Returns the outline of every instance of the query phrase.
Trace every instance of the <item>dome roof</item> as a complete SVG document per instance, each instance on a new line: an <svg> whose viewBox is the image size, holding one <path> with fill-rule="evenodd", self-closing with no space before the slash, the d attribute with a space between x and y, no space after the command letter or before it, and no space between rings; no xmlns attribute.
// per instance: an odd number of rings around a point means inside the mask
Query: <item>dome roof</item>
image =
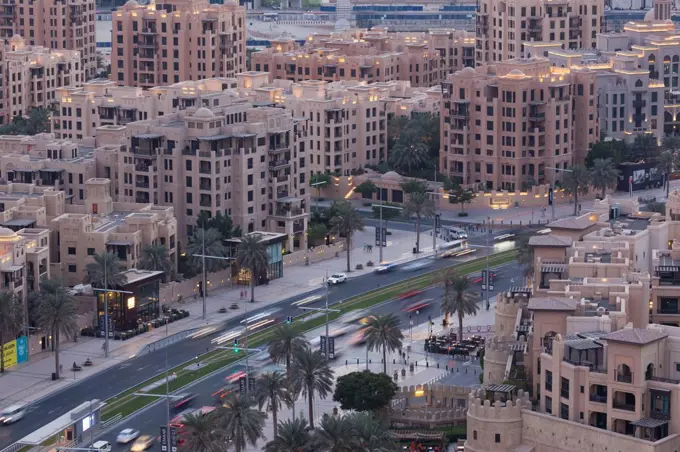
<svg viewBox="0 0 680 452"><path fill-rule="evenodd" d="M214 117L214 113L209 109L204 107L200 107L202 108L197 109L193 116L195 117L206 118L210 118Z"/></svg>
<svg viewBox="0 0 680 452"><path fill-rule="evenodd" d="M9 228L1 227L0 228L0 237L12 237L16 236L16 233L10 229Z"/></svg>
<svg viewBox="0 0 680 452"><path fill-rule="evenodd" d="M463 75L468 76L472 76L476 74L476 70L471 67L466 67L461 70L460 69L460 74Z"/></svg>
<svg viewBox="0 0 680 452"><path fill-rule="evenodd" d="M22 36L18 34L15 34L11 37L10 42L15 43L20 42L24 42L24 40Z"/></svg>
<svg viewBox="0 0 680 452"><path fill-rule="evenodd" d="M394 171L389 171L382 176L382 179L388 180L399 181L402 179L402 176L401 176L397 173Z"/></svg>
<svg viewBox="0 0 680 452"><path fill-rule="evenodd" d="M124 4L123 8L126 9L130 9L135 8L140 6L138 2L135 0L129 0Z"/></svg>
<svg viewBox="0 0 680 452"><path fill-rule="evenodd" d="M652 8L648 10L644 17L644 21L654 21L655 19L655 10L656 9Z"/></svg>

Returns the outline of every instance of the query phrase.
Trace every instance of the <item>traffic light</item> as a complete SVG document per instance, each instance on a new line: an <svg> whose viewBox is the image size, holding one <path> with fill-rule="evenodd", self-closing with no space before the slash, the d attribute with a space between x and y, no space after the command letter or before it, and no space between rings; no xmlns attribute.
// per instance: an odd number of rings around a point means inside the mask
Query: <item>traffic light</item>
<svg viewBox="0 0 680 452"><path fill-rule="evenodd" d="M286 319L286 323L288 324L292 324L293 320L293 317L291 316L287 316Z"/></svg>
<svg viewBox="0 0 680 452"><path fill-rule="evenodd" d="M238 339L234 339L234 353L238 353L240 351L238 347L239 347Z"/></svg>

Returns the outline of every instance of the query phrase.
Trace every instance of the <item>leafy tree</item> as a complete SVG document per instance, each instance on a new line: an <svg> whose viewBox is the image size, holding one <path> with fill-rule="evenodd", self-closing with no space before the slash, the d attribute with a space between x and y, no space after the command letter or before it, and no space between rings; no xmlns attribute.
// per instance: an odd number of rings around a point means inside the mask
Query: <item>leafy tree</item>
<svg viewBox="0 0 680 452"><path fill-rule="evenodd" d="M281 4L281 0L262 0L262 7L267 8L279 7Z"/></svg>
<svg viewBox="0 0 680 452"><path fill-rule="evenodd" d="M336 209L336 213L331 219L331 231L338 233L346 238L347 256L347 272L351 272L351 242L353 234L357 231L364 231L364 223L363 219L357 210L348 201L334 202L334 206Z"/></svg>
<svg viewBox="0 0 680 452"><path fill-rule="evenodd" d="M356 187L354 191L357 193L361 194L363 198L367 199L371 199L374 193L378 192L378 188L371 180L367 180Z"/></svg>
<svg viewBox="0 0 680 452"><path fill-rule="evenodd" d="M220 424L220 420L215 411L205 415L190 413L184 416L182 437L185 442L182 446L182 450L186 452L227 452L227 436Z"/></svg>
<svg viewBox="0 0 680 452"><path fill-rule="evenodd" d="M426 193L429 189L427 183L421 180L417 179L410 179L406 181L401 183L400 186L403 192L407 195L417 193Z"/></svg>
<svg viewBox="0 0 680 452"><path fill-rule="evenodd" d="M385 374L378 374L365 371L358 371L341 376L337 380L333 397L333 401L341 403L340 408L344 410L365 411L371 411L375 412L385 409L395 395L398 388L395 382L390 377Z"/></svg>
<svg viewBox="0 0 680 452"><path fill-rule="evenodd" d="M588 193L591 180L589 171L585 166L579 164L572 166L571 170L564 173L564 182L568 191L574 194L574 215L578 214L579 196L581 194L585 195Z"/></svg>
<svg viewBox="0 0 680 452"><path fill-rule="evenodd" d="M297 353L307 348L309 345L304 335L290 324L282 324L274 329L272 338L269 343L268 352L272 360L276 363L281 364L285 364L287 373L290 378L291 366L291 358Z"/></svg>
<svg viewBox="0 0 680 452"><path fill-rule="evenodd" d="M660 173L664 175L665 182L666 188L666 198L670 197L669 196L670 186L670 176L673 171L674 165L676 159L675 156L674 151L668 150L664 150L659 156L657 163L657 169Z"/></svg>
<svg viewBox="0 0 680 452"><path fill-rule="evenodd" d="M353 431L359 450L375 452L396 452L402 449L395 443L385 423L381 422L373 415L367 412L360 412L358 413L352 413L346 416L348 420L353 427Z"/></svg>
<svg viewBox="0 0 680 452"><path fill-rule="evenodd" d="M256 402L253 398L245 394L237 395L233 394L227 397L222 407L219 411L217 415L221 420L222 428L231 439L236 451L241 452L245 449L247 443L255 446L256 442L262 435L266 415L255 408Z"/></svg>
<svg viewBox="0 0 680 452"><path fill-rule="evenodd" d="M476 195L471 190L462 188L459 184L449 192L449 202L452 204L460 204L461 208L461 213L464 213L464 208L465 204L470 204Z"/></svg>
<svg viewBox="0 0 680 452"><path fill-rule="evenodd" d="M621 140L614 140L610 141L601 141L593 145L586 158L586 167L591 169L596 159L610 159L617 164L623 162L627 157L629 153L627 144Z"/></svg>
<svg viewBox="0 0 680 452"><path fill-rule="evenodd" d="M37 322L40 328L44 331L52 333L54 339L55 363L55 372L58 379L60 376L59 352L62 333L68 337L74 337L77 333L77 319L78 311L75 299L57 280L42 281L41 288L42 298L38 308L38 315Z"/></svg>
<svg viewBox="0 0 680 452"><path fill-rule="evenodd" d="M286 376L282 373L278 371L267 372L259 376L256 382L256 398L260 411L265 405L267 411L271 411L272 415L274 437L277 437L278 419L277 415L283 404L290 406L293 402L293 396L289 390Z"/></svg>
<svg viewBox="0 0 680 452"><path fill-rule="evenodd" d="M665 215L666 211L666 203L664 202L651 202L646 205L642 210L650 212L661 213L659 214Z"/></svg>
<svg viewBox="0 0 680 452"><path fill-rule="evenodd" d="M50 130L50 118L51 112L47 109L41 107L39 108L33 108L26 117L22 116L15 116L10 124L0 126L0 135L34 135L51 131Z"/></svg>
<svg viewBox="0 0 680 452"><path fill-rule="evenodd" d="M407 201L404 206L403 214L408 218L415 216L416 222L416 253L420 253L420 238L421 222L423 218L432 218L435 214L435 207L434 203L430 198L428 194L423 192L416 192L408 195Z"/></svg>
<svg viewBox="0 0 680 452"><path fill-rule="evenodd" d="M325 243L325 239L329 231L327 226L323 223L310 223L308 229L308 239L311 244L316 245Z"/></svg>
<svg viewBox="0 0 680 452"><path fill-rule="evenodd" d="M294 393L307 397L308 403L308 416L311 428L314 428L314 423L313 402L315 393L323 400L331 393L333 381L333 371L329 366L325 358L319 350L313 351L308 348L303 348L298 350L294 353L290 373L292 386Z"/></svg>
<svg viewBox="0 0 680 452"><path fill-rule="evenodd" d="M294 420L287 420L280 423L278 428L277 433L272 441L268 442L264 448L265 452L314 452L315 450L312 438L312 431L306 419L300 417Z"/></svg>
<svg viewBox="0 0 680 452"><path fill-rule="evenodd" d="M310 185L313 185L319 183L330 184L332 179L330 175L326 173L319 173L317 172L310 177ZM320 185L318 186L322 186L324 185Z"/></svg>
<svg viewBox="0 0 680 452"><path fill-rule="evenodd" d="M364 330L364 336L366 339L366 346L370 350L378 350L382 349L383 355L383 372L387 375L387 351L393 352L401 348L404 337L399 327L400 322L398 317L393 314L379 315L370 316Z"/></svg>
<svg viewBox="0 0 680 452"><path fill-rule="evenodd" d="M6 341L14 339L17 332L21 329L23 316L21 303L11 291L0 291L0 373L4 372L4 345Z"/></svg>
<svg viewBox="0 0 680 452"><path fill-rule="evenodd" d="M217 229L211 228L209 229L195 228L192 236L187 247L187 253L189 256L191 264L201 272L203 268L203 259L200 255L224 257L227 257L227 251L223 243L223 238L221 234ZM224 260L205 258L205 267L206 272L215 272L224 267Z"/></svg>
<svg viewBox="0 0 680 452"><path fill-rule="evenodd" d="M459 323L458 327L458 338L462 341L463 335L463 320L466 315L475 315L478 309L477 305L476 296L470 291L470 282L466 275L460 275L454 277L451 283L451 296L448 298L443 298L441 307L445 315L453 314L457 314Z"/></svg>
<svg viewBox="0 0 680 452"><path fill-rule="evenodd" d="M241 268L249 268L251 279L251 303L254 303L254 294L257 281L259 275L266 274L269 264L269 258L267 250L267 245L261 234L255 233L251 233L242 237L237 250L236 265Z"/></svg>
<svg viewBox="0 0 680 452"><path fill-rule="evenodd" d="M656 137L651 134L640 134L635 137L632 148L632 158L636 160L643 159L648 159L655 158L659 152L659 148Z"/></svg>
<svg viewBox="0 0 680 452"><path fill-rule="evenodd" d="M591 170L591 178L592 184L596 189L600 189L602 198L604 198L606 189L612 187L616 186L619 173L611 159L596 159Z"/></svg>
<svg viewBox="0 0 680 452"><path fill-rule="evenodd" d="M177 247L177 251L178 271L183 277L188 279L192 278L197 275L197 271L192 264L192 258L182 251L182 245L178 241Z"/></svg>
<svg viewBox="0 0 680 452"><path fill-rule="evenodd" d="M170 278L173 271L174 264L168 254L167 248L163 245L158 244L158 245L151 244L143 248L139 266L140 269L156 271L162 271L165 273L164 278L166 281Z"/></svg>
<svg viewBox="0 0 680 452"><path fill-rule="evenodd" d="M105 253L99 254L95 253L93 256L93 262L89 262L85 267L86 273L84 280L85 284L90 284L94 287L100 289L109 289L121 287L127 282L125 275L121 274L124 268L122 263L114 253L107 251Z"/></svg>
<svg viewBox="0 0 680 452"><path fill-rule="evenodd" d="M670 151L674 154L680 151L680 137L674 135L664 136L662 143L662 149Z"/></svg>
<svg viewBox="0 0 680 452"><path fill-rule="evenodd" d="M216 229L221 234L223 241L231 238L240 236L241 234L240 228L234 228L232 218L218 211L215 215L211 217L210 212L206 210L201 210L197 218L196 223L197 227L204 229Z"/></svg>

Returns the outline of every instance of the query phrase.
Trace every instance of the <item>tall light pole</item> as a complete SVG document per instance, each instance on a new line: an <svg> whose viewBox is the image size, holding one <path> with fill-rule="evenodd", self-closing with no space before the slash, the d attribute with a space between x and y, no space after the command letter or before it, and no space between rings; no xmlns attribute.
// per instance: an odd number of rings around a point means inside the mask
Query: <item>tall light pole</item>
<svg viewBox="0 0 680 452"><path fill-rule="evenodd" d="M375 235L378 237L379 247L379 262L383 262L383 233L382 235L383 227L383 217L382 213L384 208L388 209L392 209L397 210L402 212L403 208L395 206L385 205L382 203L382 199L380 199L380 204L372 204L371 207L379 209L379 228L378 234Z"/></svg>
<svg viewBox="0 0 680 452"><path fill-rule="evenodd" d="M321 181L310 184L310 187L313 187L317 188L316 208L317 214L319 210L319 204L320 192L321 186L328 184L328 181L323 180L325 181Z"/></svg>
<svg viewBox="0 0 680 452"><path fill-rule="evenodd" d="M120 294L132 294L132 292L120 290L108 289L108 285L107 264L106 257L104 257L104 288L92 288L92 290L96 292L103 291L104 293L104 323L105 341L104 345L105 353L105 358L109 358L109 320L108 297L108 292L112 292ZM108 249L105 253L108 253Z"/></svg>
<svg viewBox="0 0 680 452"><path fill-rule="evenodd" d="M557 168L558 167L547 167L545 168L553 170L553 175L551 189L552 193L551 212L551 221L555 221L556 217L555 216L555 180L557 172L568 172L572 174L573 170Z"/></svg>
<svg viewBox="0 0 680 452"><path fill-rule="evenodd" d="M208 259L226 260L229 261L236 259L232 257L213 256L205 254L205 229L203 229L203 254L193 254L192 256L202 258L202 265L203 293L203 308L202 317L205 321L207 314L207 305L206 301L207 287L207 272L205 264L206 257ZM231 271L230 273L230 281L231 279Z"/></svg>
<svg viewBox="0 0 680 452"><path fill-rule="evenodd" d="M437 222L438 208L440 199L444 197L444 193L437 191L431 191L426 193L437 197L437 201L435 204L435 215L433 223L433 258L437 256L436 242L437 226ZM435 177L436 180L436 174Z"/></svg>

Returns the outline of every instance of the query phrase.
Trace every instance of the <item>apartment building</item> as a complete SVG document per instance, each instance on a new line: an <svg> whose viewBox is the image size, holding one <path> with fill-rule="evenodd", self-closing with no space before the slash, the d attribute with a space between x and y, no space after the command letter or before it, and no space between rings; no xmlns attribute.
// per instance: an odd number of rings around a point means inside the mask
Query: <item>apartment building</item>
<svg viewBox="0 0 680 452"><path fill-rule="evenodd" d="M272 46L251 55L251 70L269 72L272 78L295 81L316 80L323 81L356 80L370 83L398 80L410 81L412 87L429 87L440 84L447 74L457 69L474 66L474 38L465 31L449 29L433 30L427 33L390 33L379 27L369 31L355 30L338 33L309 35L304 46L300 46L291 38L272 39Z"/></svg>
<svg viewBox="0 0 680 452"><path fill-rule="evenodd" d="M211 4L206 0L165 0L149 5L140 5L134 0L130 0L112 15L112 27L111 80L122 86L136 86L146 88L189 80L197 80L215 77L231 77L245 69L245 8L230 2L223 4Z"/></svg>
<svg viewBox="0 0 680 452"><path fill-rule="evenodd" d="M559 41L565 49L595 48L597 35L600 31L604 10L604 2L600 0L557 1L525 0L510 3L504 0L481 0L478 6L476 28L476 65L484 65L519 58L523 53L523 46L526 42Z"/></svg>
<svg viewBox="0 0 680 452"><path fill-rule="evenodd" d="M86 80L94 77L97 69L96 39L95 35L96 11L95 0L72 0L67 3L59 0L37 0L33 1L15 0L9 0L0 5L0 38L6 42L16 35L23 37L26 43L31 46L45 47L59 52L68 51L78 52L80 59L80 67Z"/></svg>
<svg viewBox="0 0 680 452"><path fill-rule="evenodd" d="M443 172L466 186L482 186L487 189L525 190L531 181L542 185L552 179L552 171L546 167L565 169L583 162L591 144L599 140L595 83L595 74L590 71L554 67L547 58L534 57L511 60L491 66L476 68L466 68L449 75L442 85L440 167ZM561 172L555 177L561 180Z"/></svg>
<svg viewBox="0 0 680 452"><path fill-rule="evenodd" d="M14 35L7 44L0 44L0 70L5 80L0 86L0 124L9 123L16 116L26 115L33 108L46 108L58 101L56 93L59 88L66 86L77 86L83 83L85 77L82 64L80 51L70 50L54 50L40 46L27 45L24 39L18 35Z"/></svg>

